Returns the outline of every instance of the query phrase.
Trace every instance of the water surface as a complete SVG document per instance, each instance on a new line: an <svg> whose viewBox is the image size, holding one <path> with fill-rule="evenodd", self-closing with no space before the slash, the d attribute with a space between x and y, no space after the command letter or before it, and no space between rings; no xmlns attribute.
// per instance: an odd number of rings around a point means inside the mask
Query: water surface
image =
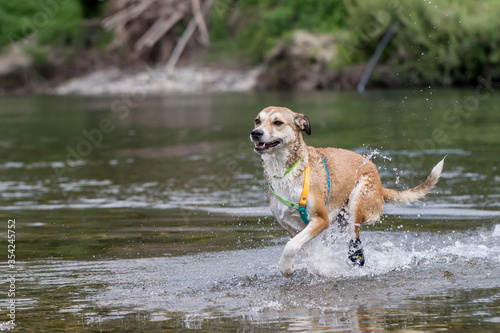
<svg viewBox="0 0 500 333"><path fill-rule="evenodd" d="M500 327L500 177L498 170L500 151L500 98L495 93L478 95L476 90L439 90L428 88L419 90L329 93L255 93L167 96L155 96L138 99L128 96L91 98L75 97L2 97L0 105L0 237L3 250L0 322L8 321L7 220L16 219L16 329L23 332L82 331L153 331L185 329L243 331L289 330L294 331L455 330L498 331ZM447 155L443 175L436 189L422 202L403 207L387 205L382 223L361 230L367 263L362 269L348 265L346 235L336 227L306 246L296 258L297 273L290 279L282 278L276 266L288 235L274 223L267 205L267 192L260 162L248 138L254 116L267 105L284 105L308 115L312 125L312 136L306 138L308 145L345 147L367 156L378 165L384 186L401 189L417 185L443 156Z"/></svg>

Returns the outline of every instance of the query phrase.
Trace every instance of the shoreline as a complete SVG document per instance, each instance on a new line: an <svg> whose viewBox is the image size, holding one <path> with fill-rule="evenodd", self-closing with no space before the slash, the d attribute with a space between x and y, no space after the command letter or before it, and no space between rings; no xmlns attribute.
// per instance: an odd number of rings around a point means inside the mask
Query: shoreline
<svg viewBox="0 0 500 333"><path fill-rule="evenodd" d="M201 66L193 65L174 69L170 74L165 66L149 67L145 70L137 72L129 72L113 67L93 72L84 76L70 79L57 85L53 90L54 95L114 95L133 92L146 94L175 93L220 92L232 92L251 91L255 89L258 75L262 72L262 68L258 67L246 70L239 70L219 69Z"/></svg>

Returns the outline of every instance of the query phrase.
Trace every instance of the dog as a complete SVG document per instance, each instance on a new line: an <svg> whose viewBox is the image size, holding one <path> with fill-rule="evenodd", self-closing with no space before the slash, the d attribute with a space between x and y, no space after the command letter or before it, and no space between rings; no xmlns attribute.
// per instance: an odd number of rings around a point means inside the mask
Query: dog
<svg viewBox="0 0 500 333"><path fill-rule="evenodd" d="M291 238L286 245L279 261L279 270L284 277L290 277L294 272L293 259L302 246L328 228L332 222L345 222L350 236L348 258L355 266L364 266L365 258L359 232L361 226L376 223L383 212L384 204L387 200L398 204L408 204L424 197L437 184L443 168L444 158L435 166L425 180L415 188L400 191L384 188L375 165L365 157L351 151L337 148L317 148L306 145L302 133L311 134L310 120L304 114L294 112L284 107L269 106L259 112L254 121L254 127L249 136L255 146L254 151L260 155L263 165L264 173L269 185L269 199L271 211L279 224L289 233Z"/></svg>

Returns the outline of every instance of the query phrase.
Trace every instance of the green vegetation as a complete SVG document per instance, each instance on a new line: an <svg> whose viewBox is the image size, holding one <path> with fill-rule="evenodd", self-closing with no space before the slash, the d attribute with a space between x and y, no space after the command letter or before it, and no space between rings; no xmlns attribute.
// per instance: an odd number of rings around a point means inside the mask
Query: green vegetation
<svg viewBox="0 0 500 333"><path fill-rule="evenodd" d="M279 40L294 30L301 29L316 33L335 32L343 25L343 18L345 11L342 0L249 0L231 1L220 0L215 2L214 9L210 15L211 39L220 47L228 49L232 55L237 54L244 58L248 58L254 63L259 63Z"/></svg>
<svg viewBox="0 0 500 333"><path fill-rule="evenodd" d="M42 45L53 45L60 46L69 45L73 43L81 37L82 15L82 10L78 1L47 0L49 1L28 0L18 1L14 0L3 0L0 4L0 48L6 47L11 43L18 42L34 34L38 43Z"/></svg>
<svg viewBox="0 0 500 333"><path fill-rule="evenodd" d="M345 21L346 27L353 36L342 44L347 63L354 63L366 61L372 53L383 34L396 22L400 21L403 25L389 45L382 60L394 75L393 79L398 83L415 85L430 84L448 85L453 84L476 84L476 78L481 75L488 78L500 78L500 21L497 16L500 11L500 2L492 0L458 1L425 1L419 0L397 1L375 0L345 0L348 14Z"/></svg>
<svg viewBox="0 0 500 333"><path fill-rule="evenodd" d="M500 11L500 1L490 0L452 1L388 0L215 0L208 18L210 37L213 45L207 56L215 62L261 64L277 43L292 35L298 29L320 34L332 34L340 52L329 64L330 70L340 72L352 66L367 62L383 35L397 22L401 23L401 27L385 50L371 80L396 86L434 84L441 85L474 84L478 75L490 80L500 79L500 21L497 16ZM105 1L95 0L23 0L3 0L0 4L0 51L15 42L30 38L25 48L37 66L50 62L58 64L76 54L83 48L102 51L112 38L108 33L96 32L99 27L95 24L92 28L83 24L86 19L102 16Z"/></svg>
<svg viewBox="0 0 500 333"><path fill-rule="evenodd" d="M341 59L335 59L336 66L346 67L368 61L380 40L387 30L397 22L401 22L402 26L385 51L378 67L379 81L391 81L397 85L449 84L471 84L480 75L490 78L500 78L500 21L498 17L500 2L492 0L456 1L388 0L307 0L267 0L263 1L253 0L230 1L218 0L210 16L211 36L216 52L237 55L254 63L261 63L275 44L298 28L315 33L333 33L339 42Z"/></svg>
<svg viewBox="0 0 500 333"><path fill-rule="evenodd" d="M14 89L28 87L38 88L39 82L56 79L61 80L69 78L73 75L82 75L87 70L92 70L92 64L98 62L98 58L111 39L111 34L103 31L98 24L99 20L90 21L86 19L98 18L102 15L105 1L93 0L1 0L0 5L0 60L3 64L1 88ZM16 47L10 48L11 44Z"/></svg>

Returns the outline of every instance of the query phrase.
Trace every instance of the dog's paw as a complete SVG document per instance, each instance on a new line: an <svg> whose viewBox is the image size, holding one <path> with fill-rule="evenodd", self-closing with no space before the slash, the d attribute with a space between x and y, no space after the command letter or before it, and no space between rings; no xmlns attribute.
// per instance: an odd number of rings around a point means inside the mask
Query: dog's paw
<svg viewBox="0 0 500 333"><path fill-rule="evenodd" d="M365 260L363 250L359 250L354 253L349 255L349 258L352 263L356 266L360 266L360 267L364 266Z"/></svg>
<svg viewBox="0 0 500 333"><path fill-rule="evenodd" d="M278 266L281 273L285 278L291 277L294 274L295 270L293 263L293 262L281 259L278 265Z"/></svg>
<svg viewBox="0 0 500 333"><path fill-rule="evenodd" d="M361 241L359 237L355 241L351 240L349 244L349 248L348 257L351 262L355 265L360 266L364 266L365 260L364 254Z"/></svg>
<svg viewBox="0 0 500 333"><path fill-rule="evenodd" d="M283 276L283 277L288 278L292 276L294 274L295 270L293 266L292 264L292 267L287 269L282 270L281 268L280 271Z"/></svg>

